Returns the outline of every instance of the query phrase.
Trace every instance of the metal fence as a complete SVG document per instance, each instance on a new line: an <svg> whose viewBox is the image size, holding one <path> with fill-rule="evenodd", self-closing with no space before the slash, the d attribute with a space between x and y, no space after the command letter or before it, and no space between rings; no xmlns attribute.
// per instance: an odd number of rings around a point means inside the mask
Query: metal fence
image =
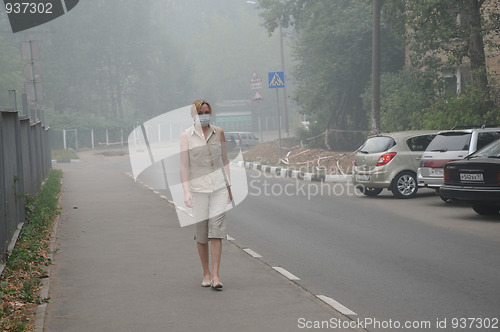
<svg viewBox="0 0 500 332"><path fill-rule="evenodd" d="M50 138L51 136L51 145L53 149L71 149L75 150L84 149L105 149L109 147L119 147L127 144L128 133L134 129L132 128L117 128L75 129L63 129L51 128Z"/></svg>
<svg viewBox="0 0 500 332"><path fill-rule="evenodd" d="M49 136L49 129L40 121L32 122L29 117L19 114L17 110L6 108L0 108L0 264L6 261L8 248L18 227L25 221L25 212L26 194L35 195L40 191L43 180L47 177L51 167L51 152Z"/></svg>

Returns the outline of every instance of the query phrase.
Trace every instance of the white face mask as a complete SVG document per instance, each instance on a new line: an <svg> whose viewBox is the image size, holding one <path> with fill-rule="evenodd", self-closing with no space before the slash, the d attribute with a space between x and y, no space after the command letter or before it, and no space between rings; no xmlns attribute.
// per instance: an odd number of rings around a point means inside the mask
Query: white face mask
<svg viewBox="0 0 500 332"><path fill-rule="evenodd" d="M200 114L202 115L198 115L199 123L202 127L204 127L210 124L211 120L211 114Z"/></svg>

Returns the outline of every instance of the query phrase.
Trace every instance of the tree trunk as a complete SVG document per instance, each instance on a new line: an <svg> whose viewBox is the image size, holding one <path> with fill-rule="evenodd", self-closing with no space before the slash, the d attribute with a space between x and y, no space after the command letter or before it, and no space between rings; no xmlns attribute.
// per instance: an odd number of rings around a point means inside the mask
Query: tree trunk
<svg viewBox="0 0 500 332"><path fill-rule="evenodd" d="M337 106L335 111L332 110L330 113L329 119L326 126L325 133L325 137L324 141L325 145L329 151L332 151L333 149L329 142L330 137L329 139L330 130L334 121L338 121L339 118L342 113L345 109L347 101L352 90L348 88L343 91L342 98L340 104Z"/></svg>
<svg viewBox="0 0 500 332"><path fill-rule="evenodd" d="M470 60L473 84L480 89L481 92L485 99L489 99L489 88L486 67L484 46L483 37L481 33L482 29L481 22L481 6L483 2L478 0L466 0L467 7L469 14L469 27L470 31L469 44L469 56Z"/></svg>

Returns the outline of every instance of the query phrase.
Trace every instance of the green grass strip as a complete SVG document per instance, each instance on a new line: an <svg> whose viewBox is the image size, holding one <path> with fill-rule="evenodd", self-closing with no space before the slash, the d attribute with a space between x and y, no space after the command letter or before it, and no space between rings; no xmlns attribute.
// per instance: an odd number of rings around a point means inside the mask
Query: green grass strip
<svg viewBox="0 0 500 332"><path fill-rule="evenodd" d="M26 196L26 221L20 233L17 243L8 258L5 270L0 279L0 331L28 331L33 329L36 305L50 300L40 298L39 293L42 278L46 276L46 267L51 264L50 256L50 239L52 228L55 218L59 213L59 197L61 189L62 170L51 170L45 183L38 195L34 197Z"/></svg>

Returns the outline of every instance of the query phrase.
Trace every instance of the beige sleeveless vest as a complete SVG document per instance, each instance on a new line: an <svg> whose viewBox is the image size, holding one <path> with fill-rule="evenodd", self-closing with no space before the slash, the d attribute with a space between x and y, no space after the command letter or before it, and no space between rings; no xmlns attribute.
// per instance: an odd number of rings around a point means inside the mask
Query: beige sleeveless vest
<svg viewBox="0 0 500 332"><path fill-rule="evenodd" d="M220 132L218 127L210 125L210 130L206 142L203 132L198 132L194 125L185 131L187 136L189 151L189 175L190 191L195 192L211 193L216 190L221 189L226 187L224 176L221 169L223 164L222 159L222 148L220 138Z"/></svg>

